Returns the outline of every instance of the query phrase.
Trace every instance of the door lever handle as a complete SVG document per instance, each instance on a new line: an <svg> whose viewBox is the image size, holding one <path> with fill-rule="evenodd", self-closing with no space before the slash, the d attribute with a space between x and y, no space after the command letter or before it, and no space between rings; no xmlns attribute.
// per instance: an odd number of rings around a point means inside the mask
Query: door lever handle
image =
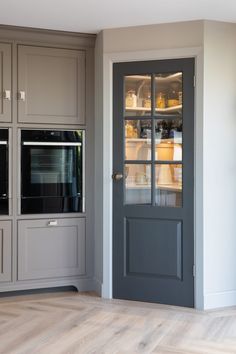
<svg viewBox="0 0 236 354"><path fill-rule="evenodd" d="M118 181L123 179L123 174L121 173L115 173L112 175L112 179L115 181Z"/></svg>

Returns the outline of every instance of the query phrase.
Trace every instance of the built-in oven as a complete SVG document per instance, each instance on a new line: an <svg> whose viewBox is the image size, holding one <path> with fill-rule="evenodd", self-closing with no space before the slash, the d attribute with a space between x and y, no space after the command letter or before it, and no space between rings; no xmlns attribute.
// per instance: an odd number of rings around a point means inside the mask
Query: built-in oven
<svg viewBox="0 0 236 354"><path fill-rule="evenodd" d="M8 197L9 199L8 192L8 163L9 137L9 133L8 129L0 129L0 215L7 215L8 213L8 206L9 202Z"/></svg>
<svg viewBox="0 0 236 354"><path fill-rule="evenodd" d="M68 130L64 131L58 130L21 130L21 214L28 214L84 212L84 146L85 134L84 130Z"/></svg>

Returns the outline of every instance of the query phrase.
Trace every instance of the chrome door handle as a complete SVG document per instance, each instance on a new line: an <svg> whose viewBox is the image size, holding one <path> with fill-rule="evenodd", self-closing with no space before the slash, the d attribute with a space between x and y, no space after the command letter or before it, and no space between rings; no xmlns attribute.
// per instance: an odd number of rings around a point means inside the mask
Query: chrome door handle
<svg viewBox="0 0 236 354"><path fill-rule="evenodd" d="M123 174L119 173L115 173L112 175L112 179L115 181L118 181L123 179Z"/></svg>
<svg viewBox="0 0 236 354"><path fill-rule="evenodd" d="M11 98L11 91L9 90L4 90L3 93L3 99L9 100L10 102Z"/></svg>

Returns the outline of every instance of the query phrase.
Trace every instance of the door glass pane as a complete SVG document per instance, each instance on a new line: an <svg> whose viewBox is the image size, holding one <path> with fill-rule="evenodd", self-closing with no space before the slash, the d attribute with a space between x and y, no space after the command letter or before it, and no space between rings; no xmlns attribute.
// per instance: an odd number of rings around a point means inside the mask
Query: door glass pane
<svg viewBox="0 0 236 354"><path fill-rule="evenodd" d="M178 119L169 120L156 120L155 125L155 142L156 146L155 153L155 159L161 161L161 160L172 161L182 161L182 119Z"/></svg>
<svg viewBox="0 0 236 354"><path fill-rule="evenodd" d="M131 75L125 77L125 95L124 99L125 105L125 116L146 116L151 114L151 75Z"/></svg>
<svg viewBox="0 0 236 354"><path fill-rule="evenodd" d="M151 204L151 164L125 164L125 204Z"/></svg>
<svg viewBox="0 0 236 354"><path fill-rule="evenodd" d="M151 120L126 120L125 123L125 160L151 160Z"/></svg>
<svg viewBox="0 0 236 354"><path fill-rule="evenodd" d="M155 197L155 201L156 205L160 206L173 207L182 207L182 164L158 164L155 168L156 181L155 182L156 188Z"/></svg>
<svg viewBox="0 0 236 354"><path fill-rule="evenodd" d="M156 114L161 115L182 115L182 75L181 71L176 73L167 73L157 74L155 78L155 100Z"/></svg>

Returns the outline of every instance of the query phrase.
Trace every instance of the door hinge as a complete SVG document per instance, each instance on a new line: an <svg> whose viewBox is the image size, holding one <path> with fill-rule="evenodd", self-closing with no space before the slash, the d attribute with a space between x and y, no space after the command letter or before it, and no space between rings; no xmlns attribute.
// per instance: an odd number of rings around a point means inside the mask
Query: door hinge
<svg viewBox="0 0 236 354"><path fill-rule="evenodd" d="M194 278L196 275L196 268L194 264L192 268L192 274Z"/></svg>
<svg viewBox="0 0 236 354"><path fill-rule="evenodd" d="M196 87L196 76L194 74L193 79L193 87Z"/></svg>

